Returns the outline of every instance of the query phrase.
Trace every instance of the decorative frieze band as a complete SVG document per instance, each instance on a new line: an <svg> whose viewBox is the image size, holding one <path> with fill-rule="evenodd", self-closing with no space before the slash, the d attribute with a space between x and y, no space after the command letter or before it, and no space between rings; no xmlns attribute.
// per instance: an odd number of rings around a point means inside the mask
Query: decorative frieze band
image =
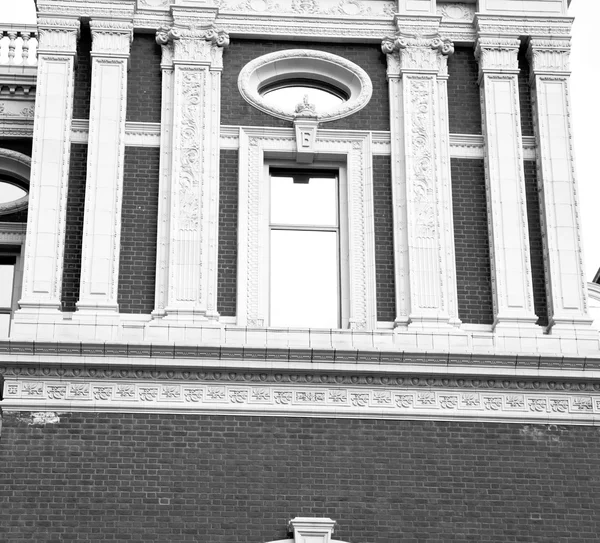
<svg viewBox="0 0 600 543"><path fill-rule="evenodd" d="M600 420L600 395L596 386L591 386L591 391L562 390L558 391L513 389L437 387L412 385L413 380L404 378L393 379L388 386L335 386L319 384L228 383L204 381L103 379L40 379L18 376L5 378L4 410L93 411L239 413L250 415L309 416L397 419L464 420L569 424L597 424Z"/></svg>

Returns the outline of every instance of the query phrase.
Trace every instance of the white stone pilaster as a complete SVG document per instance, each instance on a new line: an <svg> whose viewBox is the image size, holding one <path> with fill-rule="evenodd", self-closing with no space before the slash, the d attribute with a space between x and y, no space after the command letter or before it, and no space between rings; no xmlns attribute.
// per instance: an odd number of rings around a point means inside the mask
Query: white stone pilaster
<svg viewBox="0 0 600 543"><path fill-rule="evenodd" d="M538 179L544 243L544 251L549 319L549 328L555 333L591 332L590 326L592 321L588 313L587 288L584 273L583 255L581 243L578 197L573 150L571 110L569 86L570 73L569 68L570 38L533 38L529 42L529 55L531 66L531 81L537 142Z"/></svg>
<svg viewBox="0 0 600 543"><path fill-rule="evenodd" d="M73 104L74 66L79 26L79 18L44 16L38 20L39 36L37 85L29 198L27 235L25 249L23 289L19 304L21 308L15 318L15 322L27 318L27 314L49 313L58 316L61 306L61 296L70 151L70 138Z"/></svg>
<svg viewBox="0 0 600 543"><path fill-rule="evenodd" d="M476 49L480 70L480 82L485 148L486 183L494 308L494 326L497 331L533 327L537 319L534 310L527 214L518 81L518 56L520 41L517 37L483 34L480 27Z"/></svg>
<svg viewBox="0 0 600 543"><path fill-rule="evenodd" d="M450 157L447 101L447 55L453 52L452 42L441 39L437 33L439 18L425 18L406 22L397 18L400 29L412 24L413 35L403 34L384 40L382 47L388 58L388 78L390 91L392 158L392 191L393 197L396 283L397 325L437 327L459 324L457 308L456 283L450 177Z"/></svg>
<svg viewBox="0 0 600 543"><path fill-rule="evenodd" d="M155 289L155 308L152 315L157 318L164 316L167 302L170 219L172 152L174 91L173 84L173 43L168 36L169 28L162 28L158 30L156 40L161 45L162 53L161 67L162 71L161 137L160 146L159 190L158 211L156 280Z"/></svg>
<svg viewBox="0 0 600 543"><path fill-rule="evenodd" d="M90 23L92 34L92 76L85 206L84 215L80 296L77 306L78 312L109 313L118 312L117 296L119 265L124 157L125 146L124 142L127 89L127 70L133 26L131 22L112 19L93 19Z"/></svg>
<svg viewBox="0 0 600 543"><path fill-rule="evenodd" d="M166 318L196 321L218 320L217 306L219 163L220 93L223 48L230 42L227 34L214 28L209 13L173 6L175 25L172 29L160 29L157 38L162 45L173 42L173 74L172 84L174 89L172 115L174 131L171 137L171 160L168 231L167 265L164 300Z"/></svg>

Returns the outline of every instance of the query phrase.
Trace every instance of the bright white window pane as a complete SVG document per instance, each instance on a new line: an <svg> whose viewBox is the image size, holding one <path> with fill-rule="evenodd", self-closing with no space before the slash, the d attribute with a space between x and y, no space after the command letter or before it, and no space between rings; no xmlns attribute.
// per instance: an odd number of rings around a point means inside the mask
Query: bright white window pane
<svg viewBox="0 0 600 543"><path fill-rule="evenodd" d="M294 178L271 176L271 224L326 226L337 226L337 204L336 191L337 183L335 178L305 178L301 180L309 182L294 182ZM296 181L302 178L296 176Z"/></svg>
<svg viewBox="0 0 600 543"><path fill-rule="evenodd" d="M270 326L286 327L339 328L339 308L337 246L337 232L285 230L271 230L271 259Z"/></svg>
<svg viewBox="0 0 600 543"><path fill-rule="evenodd" d="M264 93L264 97L273 106L281 110L289 113L293 113L297 105L304 102L305 96L307 97L309 103L314 106L317 113L323 113L338 107L344 102L344 99L325 90L317 88L301 86L291 86L275 89Z"/></svg>
<svg viewBox="0 0 600 543"><path fill-rule="evenodd" d="M0 203L7 203L21 198L27 194L27 192L19 187L6 182L0 181Z"/></svg>
<svg viewBox="0 0 600 543"><path fill-rule="evenodd" d="M5 308L10 308L12 301L13 280L14 274L14 265L10 264L0 264L0 307Z"/></svg>

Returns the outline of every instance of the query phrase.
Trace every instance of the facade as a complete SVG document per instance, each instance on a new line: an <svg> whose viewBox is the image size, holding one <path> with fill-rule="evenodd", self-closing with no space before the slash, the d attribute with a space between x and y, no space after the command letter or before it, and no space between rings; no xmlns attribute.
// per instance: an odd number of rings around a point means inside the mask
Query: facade
<svg viewBox="0 0 600 543"><path fill-rule="evenodd" d="M29 195L0 205L0 375L4 379L0 444L0 541L160 541L336 543L455 541L597 541L600 498L600 345L593 319L600 293L584 279L570 112L569 59L571 22L565 0L481 0L461 3L430 0L220 0L37 0L38 25L4 28L0 47L0 182L22 187Z"/></svg>

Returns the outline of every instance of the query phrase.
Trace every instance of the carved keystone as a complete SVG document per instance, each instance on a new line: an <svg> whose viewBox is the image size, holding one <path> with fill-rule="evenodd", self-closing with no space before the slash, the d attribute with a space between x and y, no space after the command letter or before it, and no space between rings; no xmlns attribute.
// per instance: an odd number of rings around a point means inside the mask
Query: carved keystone
<svg viewBox="0 0 600 543"><path fill-rule="evenodd" d="M294 543L331 543L331 538L336 522L328 518L317 518L297 517L289 521L289 527L294 533Z"/></svg>

